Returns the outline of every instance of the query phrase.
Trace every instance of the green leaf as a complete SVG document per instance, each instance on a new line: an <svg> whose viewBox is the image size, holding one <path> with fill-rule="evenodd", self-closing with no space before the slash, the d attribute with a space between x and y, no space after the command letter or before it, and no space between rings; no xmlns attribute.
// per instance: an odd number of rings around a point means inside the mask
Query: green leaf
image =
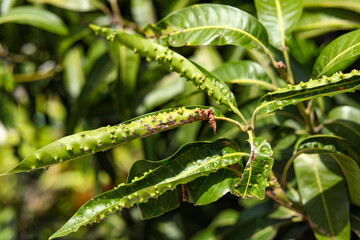
<svg viewBox="0 0 360 240"><path fill-rule="evenodd" d="M140 177L135 177L131 183L120 185L113 190L104 193L85 203L67 223L49 238L50 239L67 235L82 226L102 219L107 215L123 208L129 208L135 204L147 202L151 198L155 198L169 190L174 189L178 185L189 182L203 175L207 175L219 169L236 163L240 161L241 157L248 154L239 152L236 143L226 139L221 139L213 143L207 142L191 143L184 146L175 154L169 158L164 160L166 163L146 173Z"/></svg>
<svg viewBox="0 0 360 240"><path fill-rule="evenodd" d="M300 18L302 11L302 0L255 0L255 4L257 12L258 17L260 21L265 27L269 35L269 39L271 44L278 49L285 49L286 41L289 37L296 24Z"/></svg>
<svg viewBox="0 0 360 240"><path fill-rule="evenodd" d="M151 0L132 0L130 1L131 5L131 12L133 17L136 24L141 28L145 27L147 24L156 22L155 21L155 10L153 4Z"/></svg>
<svg viewBox="0 0 360 240"><path fill-rule="evenodd" d="M5 14L12 8L16 5L17 0L2 0L0 3L0 11L1 15Z"/></svg>
<svg viewBox="0 0 360 240"><path fill-rule="evenodd" d="M223 169L219 170L215 173L210 174L208 177L203 177L199 178L188 184L186 184L186 188L189 194L189 197L195 205L204 205L209 204L216 201L227 193L229 192L233 192L235 183L240 181L240 177L243 169L243 164L240 160L236 170L229 170Z"/></svg>
<svg viewBox="0 0 360 240"><path fill-rule="evenodd" d="M257 49L262 52L268 52L267 46L268 42L267 32L264 27L256 18L245 12L234 7L216 4L200 4L184 8L174 12L165 17L154 26L147 27L147 36L157 36L161 42L165 41L172 46L178 47L186 45L233 45L242 46L249 49Z"/></svg>
<svg viewBox="0 0 360 240"><path fill-rule="evenodd" d="M356 14L349 14L349 12L345 12L325 11L306 11L303 12L299 21L294 29L298 36L302 38L309 38L314 37L325 34L329 32L341 30L345 30L356 29L360 27L360 24L353 20L357 18Z"/></svg>
<svg viewBox="0 0 360 240"><path fill-rule="evenodd" d="M44 3L52 5L57 7L75 11L84 12L91 11L96 9L97 1L98 0L31 0L32 2L39 3Z"/></svg>
<svg viewBox="0 0 360 240"><path fill-rule="evenodd" d="M359 56L360 52L360 29L344 34L334 40L324 48L318 57L314 65L313 70L313 75L317 77L317 78L325 74L329 76L335 72L343 70L347 67Z"/></svg>
<svg viewBox="0 0 360 240"><path fill-rule="evenodd" d="M334 159L339 165L347 182L348 187L351 201L360 207L360 185L358 184L360 181L360 169L358 164L360 161L360 154L359 150L355 148L348 142L344 139L336 136L324 135L315 135L302 140L299 144L296 151L300 151L304 153L308 153L319 154L328 153L330 158Z"/></svg>
<svg viewBox="0 0 360 240"><path fill-rule="evenodd" d="M332 132L337 135L347 139L351 143L357 148L360 141L360 110L356 108L348 106L338 106L330 111L327 116L326 119L323 123L324 126Z"/></svg>
<svg viewBox="0 0 360 240"><path fill-rule="evenodd" d="M348 92L353 92L356 90L360 89L360 74L358 70L354 70L350 73L344 74L340 72L335 74L330 77L322 76L324 77L314 80L310 79L310 81L296 85L289 85L285 88L280 88L273 92L267 94L261 98L255 111L261 113L267 113L272 112L278 109L281 109L286 106L296 104L300 102L319 97L326 96L332 96L336 94Z"/></svg>
<svg viewBox="0 0 360 240"><path fill-rule="evenodd" d="M16 173L26 171L32 171L38 168L42 168L61 163L65 161L72 160L85 156L93 154L99 151L104 151L118 145L138 138L142 138L164 131L197 121L208 119L215 131L216 125L214 120L214 116L223 116L221 112L211 107L184 107L175 109L168 109L143 115L114 126L103 127L95 130L86 131L64 137L45 146L34 152L27 157L8 173Z"/></svg>
<svg viewBox="0 0 360 240"><path fill-rule="evenodd" d="M360 2L357 0L321 0L317 1L309 0L304 0L303 5L304 7L309 8L314 8L318 7L327 8L341 8L353 11L360 13Z"/></svg>
<svg viewBox="0 0 360 240"><path fill-rule="evenodd" d="M149 61L153 60L157 61L171 70L177 72L180 76L184 77L200 89L207 92L209 96L215 98L218 102L228 106L231 108L236 107L236 101L234 96L227 86L227 85L200 66L190 61L179 54L171 50L167 47L154 43L151 41L135 35L131 35L114 29L104 28L94 25L90 25L90 26L96 34L100 34L105 37L111 42L116 41L138 53Z"/></svg>
<svg viewBox="0 0 360 240"><path fill-rule="evenodd" d="M64 82L65 88L71 97L76 98L78 97L80 93L85 82L85 77L84 68L82 63L83 59L83 49L78 46L73 48L68 51L67 52L64 57Z"/></svg>
<svg viewBox="0 0 360 240"><path fill-rule="evenodd" d="M327 154L302 154L295 159L294 166L296 177L303 206L307 214L311 220L310 224L318 240L319 239L350 239L349 205L349 201L347 197L347 192L342 173L335 159Z"/></svg>
<svg viewBox="0 0 360 240"><path fill-rule="evenodd" d="M270 144L262 137L256 137L251 144L251 154L244 171L241 181L234 186L236 186L235 193L240 196L244 198L251 198L255 196L259 199L265 199L265 189L268 185L268 175L273 165L275 159L271 158L272 152Z"/></svg>
<svg viewBox="0 0 360 240"><path fill-rule="evenodd" d="M30 6L22 6L13 8L6 13L0 17L0 24L9 23L13 23L24 24L34 26L53 33L61 35L68 35L68 30L66 26L62 20L58 16L51 12L47 10L36 7Z"/></svg>
<svg viewBox="0 0 360 240"><path fill-rule="evenodd" d="M271 90L276 90L277 88L273 86L270 78L262 67L262 66L255 62L251 61L236 61L234 62L228 62L216 68L212 73L217 76L225 82L230 83L244 85L258 85L264 88Z"/></svg>

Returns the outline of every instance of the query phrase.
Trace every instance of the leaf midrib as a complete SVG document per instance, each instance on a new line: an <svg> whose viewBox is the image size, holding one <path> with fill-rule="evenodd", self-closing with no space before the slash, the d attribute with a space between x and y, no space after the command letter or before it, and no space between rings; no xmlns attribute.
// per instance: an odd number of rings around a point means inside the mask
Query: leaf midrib
<svg viewBox="0 0 360 240"><path fill-rule="evenodd" d="M275 2L276 6L279 25L280 30L281 46L281 47L285 47L285 46L284 29L282 13L281 6L279 0L275 0Z"/></svg>
<svg viewBox="0 0 360 240"><path fill-rule="evenodd" d="M238 155L239 156L247 156L248 154L249 153L235 152L237 153L232 153L224 155L221 156L213 159L194 168L190 169L186 172L173 178L173 180L172 181L164 182L159 183L149 187L157 186L162 184L166 184L174 182L178 180L183 176L192 172L213 162L222 158L224 158ZM80 223L72 225L73 230L74 229L77 229L82 226L88 222L90 222L92 219L93 218L89 219ZM53 237L56 237L64 233L71 232L73 232L68 228L60 232L56 232L59 233L55 236ZM96 214L98 215L104 212L107 212L108 210L113 208L113 203L112 205L104 209L100 212ZM132 193L130 194L133 194L141 190L145 189L146 188L142 188L142 189L135 191ZM128 196L124 196L122 199ZM139 181L142 180L141 178Z"/></svg>
<svg viewBox="0 0 360 240"><path fill-rule="evenodd" d="M314 89L310 89L310 90L306 92L302 92L276 99L277 100L272 100L269 102L261 105L254 111L257 111L269 105L274 103L276 101L289 100L294 97L304 94L308 94L313 92L319 90L320 87L324 87L320 90L322 91L328 88L337 87L335 86L342 85L352 83L360 80L360 79L355 79L352 81L343 82L341 81L347 79L342 79L342 80L336 83L330 86L331 85L325 85L314 87ZM313 98L314 97L313 95L311 96L303 99L305 100ZM338 92L340 93L344 92L350 89L349 87L349 89L345 89ZM287 92L281 92L283 93L279 93L280 94L285 93ZM297 91L302 91L300 90L294 90ZM323 93L326 94L330 94L328 93ZM276 94L278 94L277 93L273 93Z"/></svg>
<svg viewBox="0 0 360 240"><path fill-rule="evenodd" d="M205 26L188 28L183 30L177 31L160 36L160 38L167 38L170 36L172 36L186 32L202 30L207 29L224 29L242 33L243 34L249 37L256 42L267 52L268 50L266 46L260 41L255 37L247 32L237 28L226 26L222 26L220 27L212 25L210 26Z"/></svg>
<svg viewBox="0 0 360 240"><path fill-rule="evenodd" d="M313 161L314 172L316 177L316 181L323 204L324 209L327 221L330 229L331 235L331 239L334 239L334 232L332 224L330 218L329 210L327 204L326 199L324 195L324 191L322 187L321 179L320 178L316 161L315 157L314 156L316 155L312 155L311 157Z"/></svg>
<svg viewBox="0 0 360 240"><path fill-rule="evenodd" d="M333 65L333 62L345 54L345 53L358 46L360 46L360 42L354 45L349 48L348 48L337 55L330 61L325 65L320 73L321 74L318 74L316 78L320 77L323 74L330 70L331 69L327 70L326 70L332 63ZM324 71L325 70L327 71Z"/></svg>

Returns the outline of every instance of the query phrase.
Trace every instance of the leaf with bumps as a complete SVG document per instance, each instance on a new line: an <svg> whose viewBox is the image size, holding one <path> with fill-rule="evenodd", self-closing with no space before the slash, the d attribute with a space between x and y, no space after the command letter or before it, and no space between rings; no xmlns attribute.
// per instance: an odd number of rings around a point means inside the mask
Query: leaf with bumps
<svg viewBox="0 0 360 240"><path fill-rule="evenodd" d="M257 19L246 12L231 6L215 4L200 4L181 9L170 14L164 18L155 25L151 25L145 30L148 36L156 36L162 44L164 42L173 46L178 47L186 45L235 45L244 47L250 49L257 49L262 52L267 52L268 38L266 30L262 24Z"/></svg>
<svg viewBox="0 0 360 240"><path fill-rule="evenodd" d="M319 97L328 96L330 97L336 94L350 92L360 89L360 73L358 70L354 70L350 73L344 74L341 72L337 73L330 77L323 76L323 77L315 80L311 80L305 83L301 82L300 84L296 85L289 85L285 88L281 88L273 92L269 93L261 98L255 111L261 113L269 113L282 108L288 105L295 104L304 101Z"/></svg>
<svg viewBox="0 0 360 240"><path fill-rule="evenodd" d="M15 173L27 171L32 171L36 169L46 167L66 161L76 159L100 151L104 151L123 143L139 138L143 138L160 132L165 131L187 124L197 121L208 120L215 133L216 127L214 117L219 116L223 116L221 112L212 107L195 107L190 107L174 108L146 114L114 126L108 126L93 130L82 132L64 137L45 146L34 152L27 157L8 173Z"/></svg>
<svg viewBox="0 0 360 240"><path fill-rule="evenodd" d="M198 88L208 93L208 95L216 99L219 104L223 104L232 108L237 106L235 98L233 94L224 82L205 70L179 54L171 50L167 47L162 46L140 36L128 34L118 30L101 27L94 25L89 25L95 33L106 37L110 42L116 41L131 49L147 59L147 61L151 61L155 60L172 71L179 73L180 76L184 77Z"/></svg>
<svg viewBox="0 0 360 240"><path fill-rule="evenodd" d="M185 145L181 148L174 155L163 161L166 162L158 167L147 172L143 175L134 177L132 183L122 184L112 190L104 193L95 197L83 205L68 222L49 238L50 239L67 235L77 230L84 225L99 221L112 212L125 208L129 208L138 203L146 203L149 199L158 197L169 190L175 189L178 185L187 183L202 176L207 175L220 169L238 163L242 157L249 154L240 152L236 143L228 139L220 139L214 142L202 142L192 143Z"/></svg>
<svg viewBox="0 0 360 240"><path fill-rule="evenodd" d="M239 183L235 184L236 188L234 193L244 198L251 198L255 196L259 199L264 199L265 195L265 189L268 185L268 175L273 166L274 160L271 156L272 152L270 144L262 137L256 137L253 139L253 143L251 143L251 154L246 166L241 180Z"/></svg>

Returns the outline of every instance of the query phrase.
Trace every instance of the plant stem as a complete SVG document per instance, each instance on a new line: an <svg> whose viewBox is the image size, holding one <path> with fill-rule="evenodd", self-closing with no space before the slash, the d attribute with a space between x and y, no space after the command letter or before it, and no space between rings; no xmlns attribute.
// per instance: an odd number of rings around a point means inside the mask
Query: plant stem
<svg viewBox="0 0 360 240"><path fill-rule="evenodd" d="M287 47L285 46L281 48L284 56L287 72L287 77L286 81L290 84L294 85L295 82L294 81L293 74L291 68L289 56L287 51Z"/></svg>
<svg viewBox="0 0 360 240"><path fill-rule="evenodd" d="M231 102L230 105L230 106L233 112L240 117L244 124L248 125L248 122L247 121L238 109L239 108L235 107Z"/></svg>
<svg viewBox="0 0 360 240"><path fill-rule="evenodd" d="M247 130L247 128L243 125L237 121L230 118L222 117L213 117L217 120L221 120L230 122L236 125L241 131L246 132Z"/></svg>
<svg viewBox="0 0 360 240"><path fill-rule="evenodd" d="M123 26L123 22L121 13L119 7L117 3L117 0L109 0L113 13L115 20L120 26Z"/></svg>

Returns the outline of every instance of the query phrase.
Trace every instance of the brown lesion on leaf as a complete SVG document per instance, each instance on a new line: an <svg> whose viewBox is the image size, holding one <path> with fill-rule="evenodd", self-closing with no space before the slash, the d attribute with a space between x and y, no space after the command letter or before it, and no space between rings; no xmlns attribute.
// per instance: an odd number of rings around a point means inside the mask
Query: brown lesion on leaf
<svg viewBox="0 0 360 240"><path fill-rule="evenodd" d="M210 127L213 129L215 135L216 133L216 123L213 110L211 109L199 109L199 118L202 120L208 120L209 122Z"/></svg>

